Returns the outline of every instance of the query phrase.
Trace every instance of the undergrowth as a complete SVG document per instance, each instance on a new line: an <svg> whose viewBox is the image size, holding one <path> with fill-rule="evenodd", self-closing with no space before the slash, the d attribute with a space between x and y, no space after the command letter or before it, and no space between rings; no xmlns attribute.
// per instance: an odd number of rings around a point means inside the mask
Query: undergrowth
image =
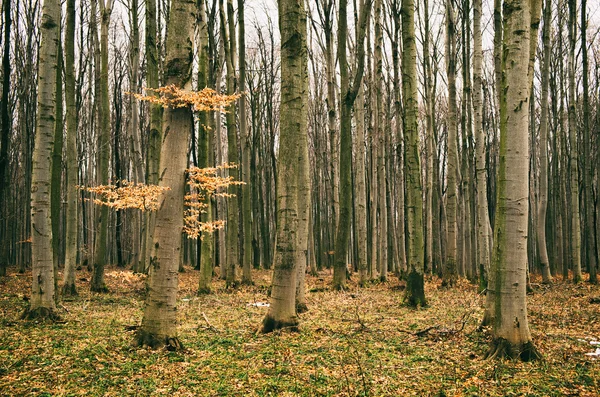
<svg viewBox="0 0 600 397"><path fill-rule="evenodd" d="M533 283L536 292L528 297L531 326L534 342L544 357L544 361L532 363L483 359L491 340L489 333L476 331L482 315L483 296L477 294L477 287L465 281L450 289L440 289L440 279L430 277L425 284L428 307L414 310L403 304L403 292L395 278L360 289L351 283L348 291L335 292L328 289L331 273L323 270L317 277L307 276L307 294L309 311L300 315L300 333L278 332L266 335L258 332L267 308L257 303L268 302L267 293L271 275L265 271L254 272L255 285L226 291L224 282L214 279L213 294L196 296L198 272L188 269L180 275L180 338L186 348L185 352L154 351L133 347L134 332L142 317L144 277L111 267L106 278L110 295L89 293L89 273L78 273L78 296L59 303L60 324L38 323L20 320L30 288L30 274L11 273L0 281L0 395L105 396L139 395L206 396L496 396L517 395L540 396L597 396L600 389L599 362L584 354L593 350L588 341L600 339L599 305L589 302L600 294L598 287L560 283L549 286Z"/></svg>

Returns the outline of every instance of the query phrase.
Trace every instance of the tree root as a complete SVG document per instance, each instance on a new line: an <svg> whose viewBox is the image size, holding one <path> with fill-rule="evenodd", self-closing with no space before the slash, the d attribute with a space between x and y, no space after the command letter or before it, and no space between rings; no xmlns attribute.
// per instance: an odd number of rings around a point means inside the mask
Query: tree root
<svg viewBox="0 0 600 397"><path fill-rule="evenodd" d="M264 318L260 332L264 334L272 332L276 330L285 330L293 332L299 332L298 324L298 320L294 318L286 321L279 321L277 320L269 314Z"/></svg>
<svg viewBox="0 0 600 397"><path fill-rule="evenodd" d="M79 295L76 289L76 285L73 283L71 284L64 284L61 290L62 297L63 296L71 296L71 297Z"/></svg>
<svg viewBox="0 0 600 397"><path fill-rule="evenodd" d="M203 287L198 289L197 294L199 296L204 295L208 295L212 293L212 291L210 287Z"/></svg>
<svg viewBox="0 0 600 397"><path fill-rule="evenodd" d="M309 311L308 307L306 303L297 303L296 306L296 310L298 314L304 313Z"/></svg>
<svg viewBox="0 0 600 397"><path fill-rule="evenodd" d="M45 322L49 322L54 323L63 321L61 317L57 314L55 310L49 308L43 307L39 307L32 310L29 308L26 309L21 316L21 319L26 320L33 320Z"/></svg>
<svg viewBox="0 0 600 397"><path fill-rule="evenodd" d="M180 340L175 336L163 336L152 333L146 331L141 328L139 328L136 332L133 343L134 346L141 347L145 346L155 349L163 347L170 351L179 351L184 350L184 347Z"/></svg>
<svg viewBox="0 0 600 397"><path fill-rule="evenodd" d="M542 359L542 355L537 349L531 341L516 345L503 338L495 338L484 358L489 360L494 359L519 359L525 362L540 360Z"/></svg>

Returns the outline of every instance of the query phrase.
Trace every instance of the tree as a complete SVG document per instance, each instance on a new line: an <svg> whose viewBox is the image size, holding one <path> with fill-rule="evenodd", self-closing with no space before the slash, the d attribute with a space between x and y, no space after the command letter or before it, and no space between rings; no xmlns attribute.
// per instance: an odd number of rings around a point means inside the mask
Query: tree
<svg viewBox="0 0 600 397"><path fill-rule="evenodd" d="M279 159L277 178L278 182L277 199L277 231L271 299L272 303L262 323L262 332L267 333L277 329L287 328L297 330L298 323L296 307L297 273L297 264L302 250L299 226L304 212L308 213L307 208L300 208L309 204L307 186L307 172L303 168L307 167L307 152L304 158L307 143L307 103L308 99L307 54L306 40L307 30L306 17L303 0L279 0L279 23L281 38L281 102Z"/></svg>
<svg viewBox="0 0 600 397"><path fill-rule="evenodd" d="M486 356L490 358L511 357L527 361L541 358L532 341L527 318L526 287L527 257L527 235L529 184L528 176L529 168L528 108L527 104L530 92L528 69L531 13L530 0L504 0L503 54L502 61L503 73L501 91L505 92L500 101L500 109L501 119L499 171L497 185L497 206L494 231L494 241L491 272L495 272L494 284L495 296L495 314L493 322L493 339L491 347Z"/></svg>
<svg viewBox="0 0 600 397"><path fill-rule="evenodd" d="M448 110L447 114L448 144L447 201L446 207L447 221L447 236L446 265L443 274L443 285L454 286L457 276L457 241L459 232L458 230L457 211L458 203L459 165L457 142L457 124L456 120L457 116L456 103L456 48L455 17L453 3L454 0L447 0L446 7L446 22L447 26L446 37L446 56L448 87Z"/></svg>
<svg viewBox="0 0 600 397"><path fill-rule="evenodd" d="M539 181L539 193L538 220L536 234L542 272L543 282L547 284L552 282L552 277L550 271L550 267L547 249L546 232L546 213L548 201L548 163L547 156L548 146L547 140L548 132L548 94L551 44L550 40L552 21L552 2L547 0L545 4L543 34L543 53L541 81L541 106L540 127L539 160L540 164Z"/></svg>
<svg viewBox="0 0 600 397"><path fill-rule="evenodd" d="M8 212L8 208L4 207L6 202L8 182L7 181L8 159L8 149L11 125L11 120L9 116L9 104L11 64L10 59L11 11L10 0L4 0L3 4L4 18L4 42L2 62L3 79L2 82L2 100L0 104L1 129L0 136L0 218L3 218L0 222L0 276L6 275L8 238L7 239L8 224L4 218Z"/></svg>
<svg viewBox="0 0 600 397"><path fill-rule="evenodd" d="M335 248L335 257L333 287L337 289L345 289L347 274L347 258L350 229L352 202L352 185L351 181L352 153L351 112L361 84L364 71L364 45L371 5L371 0L362 0L358 22L358 30L355 72L351 86L346 51L346 45L348 37L347 16L347 0L341 0L339 6L338 17L338 55L340 67L341 96L340 127L340 173L339 218L336 235Z"/></svg>
<svg viewBox="0 0 600 397"><path fill-rule="evenodd" d="M141 346L146 345L153 347L166 346L171 349L180 349L182 346L177 336L177 321L176 302L178 286L178 273L181 250L181 234L183 227L183 217L185 174L187 166L187 153L192 125L192 112L189 106L176 108L166 107L163 112L163 140L161 149L160 178L159 186L170 188L163 196L156 218L156 225L153 244L153 253L150 260L149 289L144 309L142 324L136 335L136 343ZM193 55L194 15L196 7L195 0L173 0L171 8L171 15L168 25L169 34L166 42L165 82L185 89L190 87Z"/></svg>
<svg viewBox="0 0 600 397"><path fill-rule="evenodd" d="M65 90L67 139L66 162L67 171L66 180L67 197L66 210L66 235L65 266L62 291L63 295L73 295L77 294L75 283L75 272L77 256L77 246L78 204L77 199L78 191L77 187L78 175L77 140L77 121L75 97L75 73L74 69L75 59L75 0L67 0L67 7L65 41Z"/></svg>
<svg viewBox="0 0 600 397"><path fill-rule="evenodd" d="M109 177L110 135L111 126L110 119L108 67L109 50L108 42L110 18L115 0L100 0L100 15L101 25L100 46L95 49L101 53L95 58L101 62L95 66L100 68L99 80L95 82L100 85L98 90L99 94L98 117L99 128L98 137L98 172L100 184L107 184ZM104 281L104 268L106 264L106 259L108 231L108 207L101 207L96 220L97 226L97 232L94 263L90 289L94 292L107 292L108 290ZM92 32L93 36L96 37L96 32ZM95 3L99 0L92 0Z"/></svg>
<svg viewBox="0 0 600 397"><path fill-rule="evenodd" d="M424 256L423 223L422 192L419 152L418 119L417 121L418 103L416 58L416 41L414 23L415 4L413 0L403 0L401 12L402 18L402 40L404 48L402 62L403 67L402 82L405 113L404 123L406 156L405 171L407 182L406 191L407 206L408 258L407 262L408 268L406 294L405 299L408 305L415 307L419 305L426 306L424 291Z"/></svg>
<svg viewBox="0 0 600 397"><path fill-rule="evenodd" d="M56 89L56 78L58 63L58 55L59 29L61 18L60 2L56 0L45 0L42 7L41 38L39 57L38 91L35 144L33 155L33 163L31 195L32 265L32 292L30 305L23 315L24 319L45 318L56 319L55 290L55 275L53 262L52 230L50 213L51 175L51 158L55 125Z"/></svg>

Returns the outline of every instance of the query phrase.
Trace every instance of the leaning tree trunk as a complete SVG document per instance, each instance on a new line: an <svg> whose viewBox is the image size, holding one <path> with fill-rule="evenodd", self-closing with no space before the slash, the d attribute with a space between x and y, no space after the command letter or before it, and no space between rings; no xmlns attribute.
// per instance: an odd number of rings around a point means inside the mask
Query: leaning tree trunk
<svg viewBox="0 0 600 397"><path fill-rule="evenodd" d="M405 167L406 171L407 193L406 198L407 202L408 230L408 269L405 301L411 306L426 305L424 289L424 258L423 219L421 173L419 155L418 112L418 95L416 61L416 44L414 16L415 7L414 0L402 0L402 31L403 53L402 63L403 67L402 82L405 113L405 135L404 135L406 151Z"/></svg>
<svg viewBox="0 0 600 397"><path fill-rule="evenodd" d="M267 333L277 329L285 328L296 331L298 323L296 311L297 269L298 259L306 247L299 247L299 242L307 240L299 238L299 223L301 215L306 209L300 209L299 204L306 206L309 202L308 198L299 196L307 194L305 186L301 186L307 173L302 169L308 165L303 158L303 152L307 146L307 110L308 94L306 37L307 33L306 15L304 11L304 2L300 0L279 0L279 22L281 38L281 84L280 133L277 196L277 232L271 300L271 305L262 325L262 332Z"/></svg>
<svg viewBox="0 0 600 397"><path fill-rule="evenodd" d="M163 114L163 140L161 149L160 176L159 186L170 188L163 195L156 216L156 226L154 234L153 255L150 260L149 289L145 305L142 324L136 336L136 341L139 346L147 345L154 348L166 345L169 349L178 349L182 347L177 337L177 310L176 303L182 238L185 182L185 172L187 165L187 154L193 118L190 107L175 108L165 108ZM168 25L167 53L165 61L165 81L167 85L173 84L183 89L190 89L193 52L193 47L195 0L172 0L171 15Z"/></svg>
<svg viewBox="0 0 600 397"><path fill-rule="evenodd" d="M501 117L505 119L501 125L499 169L497 187L497 210L495 219L494 242L492 261L492 271L496 273L495 280L495 316L493 326L493 343L486 357L500 358L504 357L517 358L527 361L541 357L532 342L528 324L526 296L528 203L529 191L529 128L528 107L523 105L528 102L530 91L528 75L528 67L530 36L529 26L531 18L529 0L510 0L504 2L504 23L502 68L504 72L500 89L506 93L501 100Z"/></svg>
<svg viewBox="0 0 600 397"><path fill-rule="evenodd" d="M59 28L61 21L60 0L45 0L42 7L41 34L41 41L39 53L38 92L35 142L34 146L31 195L32 263L32 292L30 305L23 315L24 318L55 318L55 275L53 263L52 229L50 211L51 181L51 164L55 123L57 57L58 55Z"/></svg>
<svg viewBox="0 0 600 397"><path fill-rule="evenodd" d="M67 7L65 41L65 89L67 142L66 143L66 165L67 169L66 178L67 201L66 206L66 232L65 265L62 291L63 295L76 295L75 274L77 255L77 229L78 221L77 212L78 202L77 198L78 192L77 186L78 176L77 137L77 113L75 98L75 74L74 70L75 50L75 25L76 21L75 6L75 0L67 0Z"/></svg>

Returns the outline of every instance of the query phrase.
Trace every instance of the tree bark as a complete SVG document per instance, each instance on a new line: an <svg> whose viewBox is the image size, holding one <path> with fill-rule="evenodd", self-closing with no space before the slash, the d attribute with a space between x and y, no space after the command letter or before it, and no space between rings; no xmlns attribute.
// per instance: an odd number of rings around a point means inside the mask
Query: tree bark
<svg viewBox="0 0 600 397"><path fill-rule="evenodd" d="M175 108L165 108L163 114L163 140L161 148L160 177L159 185L171 188L163 194L156 216L156 224L154 240L154 253L150 261L149 289L145 304L142 324L136 336L136 343L141 346L147 345L153 348L165 346L169 349L177 350L183 347L177 337L177 307L176 302L178 286L178 272L181 254L181 238L182 234L185 184L185 171L187 167L187 153L192 125L192 113L189 107ZM196 4L195 0L173 0L171 8L171 17L168 24L169 35L166 43L167 51L165 62L165 81L167 85L173 84L183 89L190 89L193 53L194 15Z"/></svg>
<svg viewBox="0 0 600 397"><path fill-rule="evenodd" d="M497 211L495 220L494 243L492 258L492 269L496 274L494 287L495 291L495 316L493 326L493 343L486 357L493 358L518 358L525 361L541 358L532 341L527 318L526 287L527 259L527 235L529 184L528 178L529 166L528 110L527 104L530 95L528 69L530 31L529 26L531 19L530 0L504 0L504 24L502 69L504 70L501 89L507 94L501 100L501 116L505 121L501 123L500 148L500 157L497 190Z"/></svg>
<svg viewBox="0 0 600 397"><path fill-rule="evenodd" d="M56 80L58 61L59 28L61 21L61 9L59 0L45 0L42 7L42 16L40 28L41 34L41 42L39 52L38 92L35 142L34 146L31 193L32 269L32 294L29 308L24 312L23 317L30 319L39 318L56 319L55 292L55 273L53 263L52 229L50 208L51 202L51 189L52 177L51 173L52 155L56 110Z"/></svg>
<svg viewBox="0 0 600 397"><path fill-rule="evenodd" d="M418 95L416 61L417 57L414 16L415 7L414 0L403 0L401 13L402 17L403 67L402 84L405 114L404 128L405 134L406 161L405 166L407 182L407 187L408 243L408 270L405 300L410 307L427 306L424 290L424 260L423 217L421 174L419 154L418 113Z"/></svg>
<svg viewBox="0 0 600 397"><path fill-rule="evenodd" d="M277 232L271 300L271 306L262 323L262 333L268 333L277 329L297 330L298 322L296 307L297 275L297 265L306 248L300 246L300 242L306 242L306 238L300 238L299 233L308 231L299 229L301 218L307 210L298 206L308 204L306 180L307 172L307 159L303 159L307 143L307 110L308 94L306 37L307 33L306 17L303 0L279 0L279 23L281 38L281 87L279 160L277 177L278 181L277 198Z"/></svg>
<svg viewBox="0 0 600 397"><path fill-rule="evenodd" d="M75 73L74 69L75 57L75 25L76 21L75 8L75 0L67 0L67 7L65 39L65 92L66 114L66 165L67 169L66 178L67 201L66 206L66 236L65 265L62 290L62 295L76 295L75 274L77 255L78 197L78 167L77 132L77 112L75 98Z"/></svg>

